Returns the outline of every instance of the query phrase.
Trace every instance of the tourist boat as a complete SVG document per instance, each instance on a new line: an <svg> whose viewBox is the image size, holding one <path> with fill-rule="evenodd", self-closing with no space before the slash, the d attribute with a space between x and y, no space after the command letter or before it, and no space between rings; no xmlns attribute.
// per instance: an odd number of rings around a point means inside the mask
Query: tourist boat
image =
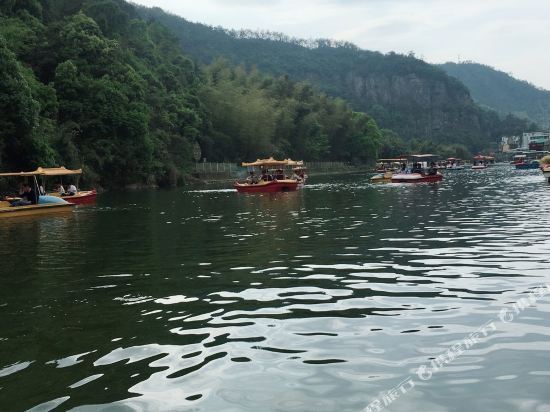
<svg viewBox="0 0 550 412"><path fill-rule="evenodd" d="M515 155L513 159L513 160L509 163L514 166L517 164L521 164L526 162L526 160L527 156L524 154L517 154L519 155Z"/></svg>
<svg viewBox="0 0 550 412"><path fill-rule="evenodd" d="M489 165L494 164L494 157L481 155L478 155L473 158L473 164L471 168L474 170L482 170L487 169Z"/></svg>
<svg viewBox="0 0 550 412"><path fill-rule="evenodd" d="M438 182L443 180L443 176L436 168L433 160L438 156L428 154L411 156L413 165L413 166L409 173L405 171L394 174L391 179L391 183L425 183Z"/></svg>
<svg viewBox="0 0 550 412"><path fill-rule="evenodd" d="M43 196L38 195L37 204L14 206L16 200L20 200L17 198L5 198L4 200L0 200L0 219L14 217L43 215L71 211L74 206L74 204L57 197L47 195ZM39 187L37 177L41 175L36 172L21 172L17 173L1 173L0 177L24 177L32 179L32 184L35 193L39 194Z"/></svg>
<svg viewBox="0 0 550 412"><path fill-rule="evenodd" d="M66 194L61 194L54 192L47 193L48 195L57 196L73 204L90 204L95 202L97 197L97 192L94 188L90 190L84 191L78 190L76 194L72 195ZM51 168L44 168L40 167L34 172L43 177L52 177L73 176L77 176L77 180L82 173L81 169L74 170L66 169L65 167Z"/></svg>
<svg viewBox="0 0 550 412"><path fill-rule="evenodd" d="M465 167L464 163L461 159L453 158L448 158L446 163L445 170L463 170Z"/></svg>
<svg viewBox="0 0 550 412"><path fill-rule="evenodd" d="M517 163L515 165L516 170L524 170L539 169L541 166L539 161L537 160L533 160L529 162L525 162Z"/></svg>
<svg viewBox="0 0 550 412"><path fill-rule="evenodd" d="M439 173L433 174L431 175L423 172L421 173L404 173L394 174L391 179L391 183L423 183L438 182L443 180L443 176Z"/></svg>
<svg viewBox="0 0 550 412"><path fill-rule="evenodd" d="M287 192L295 191L303 186L307 177L305 170L303 161L296 161L289 159L281 160L277 160L272 157L268 159L259 159L254 162L249 163L243 162L241 166L249 168L249 175L246 181L242 182L235 182L234 187L239 193L264 193ZM285 176L285 169L287 172L289 168L297 169L298 173L294 170L292 176ZM302 171L302 175L297 174ZM260 172L257 173L258 168Z"/></svg>

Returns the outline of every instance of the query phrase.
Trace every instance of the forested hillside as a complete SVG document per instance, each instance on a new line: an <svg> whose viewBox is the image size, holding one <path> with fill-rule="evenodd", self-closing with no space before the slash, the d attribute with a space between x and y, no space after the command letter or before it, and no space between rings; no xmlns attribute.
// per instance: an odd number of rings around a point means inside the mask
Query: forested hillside
<svg viewBox="0 0 550 412"><path fill-rule="evenodd" d="M381 127L391 129L407 141L418 139L447 144L464 144L472 151L482 150L494 145L501 133L518 133L531 128L530 122L523 119L510 118L503 122L495 112L481 108L474 103L467 88L458 80L446 74L443 70L416 58L412 55L384 54L359 49L352 44L327 40L310 41L290 38L280 33L241 31L231 31L190 22L180 17L168 14L157 8L149 9L140 7L139 11L145 18L160 22L173 31L179 37L184 52L203 63L209 63L221 55L234 64L244 64L277 75L287 74L293 79L310 81L329 94L343 98L350 102L355 110L365 111L374 117Z"/></svg>
<svg viewBox="0 0 550 412"><path fill-rule="evenodd" d="M376 156L382 135L373 119L364 113L353 112L343 100L329 98L308 84L295 82L284 76L276 78L222 61L215 61L209 66L199 67L181 51L178 41L162 24L141 19L132 5L119 0L10 0L0 4L0 170L26 170L39 166L84 167L87 179L105 186L134 183L171 184L178 182L192 162L193 147L199 143L204 157L212 161L240 161L269 155L290 156L312 160L326 159L350 161L365 161Z"/></svg>
<svg viewBox="0 0 550 412"><path fill-rule="evenodd" d="M550 91L538 88L527 82L518 80L508 74L488 66L469 62L464 63L446 63L440 66L450 75L457 78L469 88L474 99L481 104L485 105L503 113L512 113L518 116L528 118L546 128L550 128Z"/></svg>

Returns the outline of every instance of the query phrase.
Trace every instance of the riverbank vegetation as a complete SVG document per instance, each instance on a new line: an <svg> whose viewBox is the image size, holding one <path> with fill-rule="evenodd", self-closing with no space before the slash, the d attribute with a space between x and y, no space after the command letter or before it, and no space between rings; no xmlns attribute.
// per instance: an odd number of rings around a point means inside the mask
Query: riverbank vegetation
<svg viewBox="0 0 550 412"><path fill-rule="evenodd" d="M203 157L211 161L236 161L270 155L291 156L308 160L334 160L363 162L376 157L382 138L375 121L365 113L353 112L344 100L329 98L307 83L294 82L285 76L273 77L219 60L201 68L181 52L177 39L159 23L142 20L128 3L112 0L71 1L67 0L29 1L12 0L2 4L0 11L0 170L25 170L39 166L84 167L88 179L105 186L134 183L173 184L179 180L193 160L193 148L199 146Z"/></svg>

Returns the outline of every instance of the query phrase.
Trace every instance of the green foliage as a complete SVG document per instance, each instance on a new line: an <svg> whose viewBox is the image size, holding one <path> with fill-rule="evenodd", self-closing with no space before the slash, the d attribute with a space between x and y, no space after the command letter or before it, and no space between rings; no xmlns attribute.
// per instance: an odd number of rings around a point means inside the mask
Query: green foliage
<svg viewBox="0 0 550 412"><path fill-rule="evenodd" d="M238 161L271 155L318 160L368 161L377 155L382 135L372 118L362 113L354 113L344 101L329 98L307 83L297 83L284 76L277 78L265 76L257 70L231 66L228 62L219 61L199 69L192 60L182 53L178 39L159 23L140 19L133 6L121 0L47 0L40 2L29 0L14 0L1 3L0 23L0 168L22 170L42 166L84 167L89 182L106 186L138 183L177 184L193 162L193 146L198 143L204 156L213 161Z"/></svg>
<svg viewBox="0 0 550 412"><path fill-rule="evenodd" d="M341 100L331 99L317 91L308 84L291 82L287 77L274 78L263 76L256 70L247 71L242 67L231 67L225 60L218 60L203 69L204 84L201 88L200 97L210 114L213 134L202 142L203 153L211 160L225 160L253 159L260 156L278 155L310 160L332 159L366 161L376 156L380 140L380 133L375 122L365 114L355 113Z"/></svg>

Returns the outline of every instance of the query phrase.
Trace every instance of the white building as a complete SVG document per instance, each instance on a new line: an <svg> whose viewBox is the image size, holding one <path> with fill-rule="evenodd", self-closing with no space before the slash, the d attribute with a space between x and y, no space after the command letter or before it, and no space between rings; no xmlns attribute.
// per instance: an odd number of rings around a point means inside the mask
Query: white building
<svg viewBox="0 0 550 412"><path fill-rule="evenodd" d="M501 139L501 145L500 143L501 152L508 152L514 149L515 149L519 148L522 139L521 136L502 136Z"/></svg>
<svg viewBox="0 0 550 412"><path fill-rule="evenodd" d="M522 149L529 150L530 144L532 143L544 141L546 145L547 144L550 143L550 133L544 132L531 132L527 133L523 133L522 139L521 146Z"/></svg>

